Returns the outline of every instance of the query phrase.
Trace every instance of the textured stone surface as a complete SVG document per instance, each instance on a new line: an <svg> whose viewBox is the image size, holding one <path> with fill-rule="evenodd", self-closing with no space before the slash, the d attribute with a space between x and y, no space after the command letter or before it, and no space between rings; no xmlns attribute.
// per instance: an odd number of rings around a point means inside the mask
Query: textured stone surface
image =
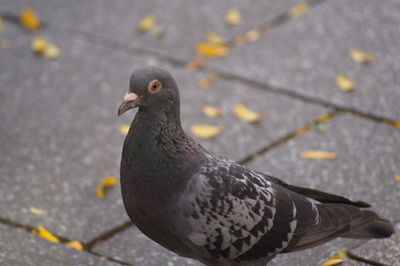
<svg viewBox="0 0 400 266"><path fill-rule="evenodd" d="M282 179L286 182L339 194L354 199L371 203L382 216L392 220L400 218L400 210L398 206L398 202L400 183L394 180L394 176L400 172L400 159L396 152L400 150L400 132L392 127L347 114L336 116L331 122L325 124L326 130L324 134L313 131L301 137L291 140L281 147L270 151L251 162L249 166L255 169L272 175ZM307 150L325 150L337 153L337 160L328 161L299 159L299 153Z"/></svg>
<svg viewBox="0 0 400 266"><path fill-rule="evenodd" d="M339 0L335 1L327 1L315 7L308 13L298 19L287 23L262 36L258 41L232 51L228 57L208 62L210 66L263 82L279 88L283 88L315 98L396 120L400 117L400 109L398 105L400 98L400 84L398 74L400 70L400 60L398 50L400 43L399 18L400 5L387 1L363 0ZM349 56L350 49L357 49L373 54L375 60L367 66L352 61ZM336 88L335 79L337 74L344 74L356 84L353 92L346 93Z"/></svg>
<svg viewBox="0 0 400 266"><path fill-rule="evenodd" d="M362 245L350 250L350 254L361 258L380 263L384 265L400 265L400 245L399 247L400 239L400 234L399 236L400 228L400 223L397 223L395 226L396 233L390 238L382 240L371 240Z"/></svg>
<svg viewBox="0 0 400 266"><path fill-rule="evenodd" d="M159 0L150 2L137 0L136 1L126 0L111 1L105 0L74 0L68 1L58 0L54 1L40 0L33 1L25 0L6 0L2 5L2 10L18 13L25 6L32 6L42 18L54 24L64 27L72 27L78 30L98 34L119 41L163 52L180 59L190 60L195 56L194 47L196 43L205 41L205 34L209 31L215 31L222 37L228 39L245 32L260 24L270 20L288 9L293 5L303 1L299 0L282 0L278 1L270 0L260 0L254 1L250 4L241 0L229 1L211 1L181 0L165 1ZM158 39L150 34L142 34L136 31L136 26L143 17L149 14L154 14L159 25L165 29L165 36ZM234 27L226 26L224 20L225 11L234 6L240 10L242 17L241 23Z"/></svg>
<svg viewBox="0 0 400 266"><path fill-rule="evenodd" d="M159 245L148 238L135 227L131 227L122 233L117 235L105 242L103 242L94 248L94 252L135 265L146 266L153 266L164 265L169 266L192 265L197 266L204 265L194 260L180 257Z"/></svg>
<svg viewBox="0 0 400 266"><path fill-rule="evenodd" d="M1 136L2 150L0 175L4 180L0 189L0 212L5 218L35 227L40 223L59 235L86 241L122 223L128 219L123 208L118 186L111 189L102 201L95 196L96 188L102 178L111 175L119 177L119 161L123 139L118 129L121 124L130 122L134 114L130 113L120 118L116 117L116 111L125 93L131 71L147 65L158 65L170 70L177 80L182 92L182 117L186 130L194 123L214 123L224 128L224 134L213 140L201 140L202 144L214 151L224 153L235 159L239 159L286 134L300 125L311 121L318 115L328 110L268 93L256 88L250 88L231 82L219 81L207 90L198 89L197 83L204 75L160 62L157 58L127 53L86 43L72 32L58 32L51 28L39 33L60 47L62 53L59 59L52 61L34 55L30 49L31 35L17 28L20 37L14 39L12 45L2 55L0 64L8 66L0 73L1 86L0 111L3 115ZM233 104L242 103L266 116L260 125L251 125L238 121L232 114ZM216 119L205 118L201 113L201 107L206 104L221 106L224 112L223 117ZM29 214L29 207L44 209L47 214L41 216ZM291 106L284 119L277 115L287 110ZM252 141L262 137L259 142Z"/></svg>
<svg viewBox="0 0 400 266"><path fill-rule="evenodd" d="M121 265L84 252L78 251L67 247L61 244L52 243L26 232L4 225L0 225L0 265L17 266L26 266L30 265L35 266L39 265L43 266L62 265L105 265Z"/></svg>

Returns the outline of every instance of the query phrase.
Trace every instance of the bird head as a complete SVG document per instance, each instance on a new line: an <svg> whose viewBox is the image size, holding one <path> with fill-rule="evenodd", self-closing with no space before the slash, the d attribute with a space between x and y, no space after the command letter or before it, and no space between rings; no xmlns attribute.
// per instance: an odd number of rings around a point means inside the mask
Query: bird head
<svg viewBox="0 0 400 266"><path fill-rule="evenodd" d="M171 75L165 70L155 67L148 67L139 69L133 72L130 78L129 90L124 97L123 101L118 110L118 116L130 109L138 107L144 110L165 110L165 106L174 106L179 108L179 92L175 81Z"/></svg>

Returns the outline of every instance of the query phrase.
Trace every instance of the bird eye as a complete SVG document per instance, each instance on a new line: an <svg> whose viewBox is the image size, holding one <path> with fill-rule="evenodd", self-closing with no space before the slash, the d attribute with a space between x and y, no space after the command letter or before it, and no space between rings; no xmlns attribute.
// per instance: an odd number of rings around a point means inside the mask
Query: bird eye
<svg viewBox="0 0 400 266"><path fill-rule="evenodd" d="M162 86L160 81L156 80L154 80L150 82L148 86L148 91L151 93L156 93L160 90Z"/></svg>

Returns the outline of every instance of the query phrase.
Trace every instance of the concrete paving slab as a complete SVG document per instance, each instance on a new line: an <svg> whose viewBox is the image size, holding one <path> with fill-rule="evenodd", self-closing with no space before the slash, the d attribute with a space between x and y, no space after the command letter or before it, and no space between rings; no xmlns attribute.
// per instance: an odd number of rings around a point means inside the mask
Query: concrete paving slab
<svg viewBox="0 0 400 266"><path fill-rule="evenodd" d="M273 175L289 183L315 188L332 193L339 194L346 197L371 203L377 212L388 219L395 220L400 216L397 200L400 194L399 190L400 184L394 180L394 176L400 172L400 162L396 152L400 149L400 132L394 128L386 125L348 114L344 114L336 117L326 125L326 132L322 134L315 131L310 132L301 137L289 141L281 147L272 150L255 159L249 166L259 171ZM323 150L337 153L337 159L329 161L325 160L308 160L299 158L299 153L309 150Z"/></svg>
<svg viewBox="0 0 400 266"><path fill-rule="evenodd" d="M356 248L350 250L350 254L371 261L379 263L383 265L400 265L400 249L399 245L400 241L400 234L399 236L400 228L400 223L396 223L395 228L396 233L390 238L382 240L371 240L362 245L361 245Z"/></svg>
<svg viewBox="0 0 400 266"><path fill-rule="evenodd" d="M181 257L164 248L148 238L135 227L132 227L122 233L115 236L107 241L101 243L94 248L94 252L135 265L146 266L156 266L160 265L173 266L188 265L199 266L204 264L191 259Z"/></svg>
<svg viewBox="0 0 400 266"><path fill-rule="evenodd" d="M262 36L259 40L232 51L227 57L209 61L206 65L228 72L271 85L278 88L283 88L303 95L390 119L398 120L400 116L400 109L398 105L400 98L400 84L398 74L400 70L400 60L398 50L400 43L400 34L398 27L400 20L400 6L392 1L357 0L339 0L335 1L327 1L315 7L303 16L274 29ZM351 60L348 53L352 49L356 49L373 54L374 61L367 65L362 65ZM336 87L335 79L337 74L344 74L356 84L354 91L345 93Z"/></svg>
<svg viewBox="0 0 400 266"><path fill-rule="evenodd" d="M78 35L68 31L60 32L51 28L32 35L20 29L20 35L2 55L0 63L6 66L0 73L3 88L0 99L0 111L3 115L1 137L2 152L0 173L3 180L0 190L0 213L3 218L35 227L42 223L51 231L59 235L86 242L124 222L128 219L123 209L119 188L112 188L102 201L95 196L96 187L102 179L110 175L119 177L119 163L123 137L118 131L120 124L132 122L133 113L117 118L116 111L126 90L131 71L147 65L157 65L170 70L180 84L182 95L182 117L186 130L195 122L212 122L225 128L224 133L214 140L201 140L202 144L211 150L224 153L233 158L238 159L290 132L300 125L311 122L318 115L328 111L323 108L271 94L255 88L248 88L232 82L220 81L206 91L197 88L197 83L204 75L200 73L193 73L186 69L174 67L153 57L127 53L87 43L81 40ZM43 36L60 47L61 57L53 61L34 55L30 48L32 36ZM262 113L266 118L258 126L239 122L232 114L233 103L242 103ZM203 118L201 107L207 104L221 106L225 116L214 120ZM29 211L30 206L47 211L45 215L33 215ZM285 119L278 115L286 111ZM259 142L253 141L262 137Z"/></svg>
<svg viewBox="0 0 400 266"><path fill-rule="evenodd" d="M230 1L199 1L193 0L189 1L183 0L165 1L159 0L149 3L145 1L120 0L116 1L99 0L93 1L89 0L55 1L38 0L34 1L24 0L5 0L1 5L1 10L10 11L18 14L24 6L32 6L42 19L63 27L71 27L79 30L104 36L126 43L155 50L183 60L191 60L195 57L194 44L205 41L205 34L209 31L215 31L222 37L228 40L251 29L259 24L270 20L289 9L293 5L302 2L301 0L282 0L278 1L270 0L266 1L262 0L253 1L249 4L240 0ZM140 20L148 14L154 14L159 25L165 29L165 35L161 38L157 38L149 34L142 34L137 31L136 27ZM232 7L238 8L242 16L241 22L235 27L226 26L224 22L224 16L227 10Z"/></svg>
<svg viewBox="0 0 400 266"><path fill-rule="evenodd" d="M86 252L78 251L65 246L61 244L52 243L31 234L18 229L0 224L0 265L17 266L26 266L30 265L35 266L39 265L43 266L62 265L111 265L120 265L120 264L92 255Z"/></svg>

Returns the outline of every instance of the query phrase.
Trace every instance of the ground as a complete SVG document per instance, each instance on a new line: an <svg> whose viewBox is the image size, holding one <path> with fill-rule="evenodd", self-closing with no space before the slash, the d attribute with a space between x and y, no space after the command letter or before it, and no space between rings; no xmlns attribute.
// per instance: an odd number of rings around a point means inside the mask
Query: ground
<svg viewBox="0 0 400 266"><path fill-rule="evenodd" d="M117 118L117 109L127 89L130 73L140 67L155 65L169 70L176 79L181 92L182 123L188 134L193 124L212 124L223 130L213 139L194 138L208 149L223 154L256 170L271 174L291 183L315 188L371 203L376 211L399 227L400 167L400 85L398 74L400 70L400 30L400 3L395 0L302 0L256 1L189 1L87 0L55 1L3 0L0 6L0 83L1 144L0 173L0 265L201 265L194 261L180 258L149 240L132 224L124 211L118 184L106 190L103 200L96 196L96 188L107 175L119 178L119 164L124 136L119 129L133 120L133 112ZM395 234L391 239L363 241L339 239L313 249L276 257L269 265L319 265L342 248L349 256L343 265L400 265L399 235ZM195 49L196 44L206 42L206 33L214 30L228 44L224 55L200 60ZM53 60L32 51L31 44L34 37L42 37L59 48L61 55ZM29 5L38 16L42 26L34 32L26 29L18 22L22 10ZM239 103L261 115L261 122L253 124L244 122L236 117L233 110ZM144 16L154 14L157 24L165 32L138 32L137 26ZM313 160L301 158L300 153L311 150L329 151L337 156L335 160ZM373 60L368 63L360 63L350 59L349 52L354 49L372 54ZM242 17L236 26L227 26L224 17L229 8L237 8ZM59 239L61 243L53 243L32 233L40 224ZM339 88L335 81L337 75L344 75L354 83L354 90L345 92ZM206 105L221 108L222 116L215 118L206 117L201 110ZM64 245L72 239L83 244L82 252Z"/></svg>

